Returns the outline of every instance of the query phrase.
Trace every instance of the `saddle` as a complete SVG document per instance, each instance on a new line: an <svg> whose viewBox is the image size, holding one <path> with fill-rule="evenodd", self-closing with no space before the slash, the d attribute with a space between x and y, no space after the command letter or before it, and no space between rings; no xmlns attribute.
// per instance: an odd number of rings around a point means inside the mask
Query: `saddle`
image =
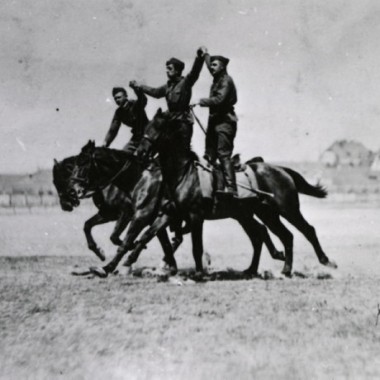
<svg viewBox="0 0 380 380"><path fill-rule="evenodd" d="M204 198L213 199L217 190L221 190L224 189L225 185L224 177L219 163L213 166L207 161L202 159L196 162L202 194ZM235 170L236 180L239 199L250 198L256 198L258 194L254 191L259 189L255 174L249 165L242 163L240 159L240 155L236 154L232 158L233 165ZM263 162L264 160L260 157L256 157L249 162Z"/></svg>

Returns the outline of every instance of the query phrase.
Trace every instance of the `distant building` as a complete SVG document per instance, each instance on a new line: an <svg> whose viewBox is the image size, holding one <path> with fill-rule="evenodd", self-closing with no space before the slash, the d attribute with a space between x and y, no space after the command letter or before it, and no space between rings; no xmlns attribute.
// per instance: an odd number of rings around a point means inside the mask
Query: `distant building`
<svg viewBox="0 0 380 380"><path fill-rule="evenodd" d="M55 190L54 186L52 182L52 169L47 169L45 170L39 170L32 174L14 174L0 174L0 193L4 193L23 194L25 193L38 195L42 193L47 194L55 194Z"/></svg>
<svg viewBox="0 0 380 380"><path fill-rule="evenodd" d="M325 151L321 154L320 160L325 166L332 167L340 167L344 166L359 167L370 167L373 161L374 157L374 153L368 149L361 143L354 141L341 140L335 142Z"/></svg>
<svg viewBox="0 0 380 380"><path fill-rule="evenodd" d="M371 171L373 171L380 172L380 151L376 153L375 152L374 157L371 166Z"/></svg>

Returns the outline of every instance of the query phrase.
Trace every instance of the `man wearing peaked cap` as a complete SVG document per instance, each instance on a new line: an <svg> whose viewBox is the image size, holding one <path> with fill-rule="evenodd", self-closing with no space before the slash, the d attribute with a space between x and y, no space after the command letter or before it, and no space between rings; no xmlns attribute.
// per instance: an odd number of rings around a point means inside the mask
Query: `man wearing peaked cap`
<svg viewBox="0 0 380 380"><path fill-rule="evenodd" d="M174 66L176 70L182 73L183 69L184 71L185 66L184 62L178 59L173 57L166 62L166 66L173 64L172 65Z"/></svg>
<svg viewBox="0 0 380 380"><path fill-rule="evenodd" d="M210 62L214 62L212 61L216 60L220 61L223 65L224 64L225 68L228 65L229 61L229 59L225 57L218 55L214 55L216 56L211 56L210 58Z"/></svg>
<svg viewBox="0 0 380 380"><path fill-rule="evenodd" d="M228 58L219 55L211 56L207 53L205 55L205 61L208 68L213 77L213 82L210 90L210 94L209 98L204 98L199 101L200 107L209 107L209 114L208 127L206 137L205 158L213 164L219 159L222 169L226 185L225 191L220 191L216 194L229 197L237 196L237 191L235 174L231 160L237 128L237 118L234 110L234 106L237 101L237 93L235 85L232 78L228 74L226 68L229 62Z"/></svg>
<svg viewBox="0 0 380 380"><path fill-rule="evenodd" d="M166 114L168 122L177 130L185 147L189 150L193 131L193 120L189 107L192 94L192 87L198 79L204 62L204 51L198 48L196 57L191 70L186 76L182 76L182 71L184 70L185 64L177 58L171 58L166 63L166 72L168 79L167 83L159 87L155 88L137 83L136 81L132 81L131 85L135 88L141 89L146 94L156 98L166 98L168 110Z"/></svg>

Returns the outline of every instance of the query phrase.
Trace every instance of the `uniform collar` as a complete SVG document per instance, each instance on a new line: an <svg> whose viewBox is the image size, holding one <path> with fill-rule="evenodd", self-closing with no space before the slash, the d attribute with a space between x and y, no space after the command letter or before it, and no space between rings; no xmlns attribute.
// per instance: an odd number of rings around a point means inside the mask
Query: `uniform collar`
<svg viewBox="0 0 380 380"><path fill-rule="evenodd" d="M130 102L128 99L125 103L120 106L119 105L119 109L125 109L129 108L130 104Z"/></svg>
<svg viewBox="0 0 380 380"><path fill-rule="evenodd" d="M215 82L219 81L219 80L227 75L227 71L225 70L223 70L223 71L218 74L218 75L214 77L213 81Z"/></svg>
<svg viewBox="0 0 380 380"><path fill-rule="evenodd" d="M168 85L174 85L180 82L184 77L182 76L174 78L173 78L169 80L168 81Z"/></svg>

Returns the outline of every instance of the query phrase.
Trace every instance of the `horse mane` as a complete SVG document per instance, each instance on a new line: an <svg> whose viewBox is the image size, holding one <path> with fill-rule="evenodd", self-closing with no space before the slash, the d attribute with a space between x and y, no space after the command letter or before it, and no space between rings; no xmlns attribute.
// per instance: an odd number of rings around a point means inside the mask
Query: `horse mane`
<svg viewBox="0 0 380 380"><path fill-rule="evenodd" d="M261 156L257 156L250 159L251 160L246 161L246 164L249 165L255 163L263 163L264 161L264 160Z"/></svg>
<svg viewBox="0 0 380 380"><path fill-rule="evenodd" d="M58 180L57 176L58 176L62 177L58 179L63 180L67 180L68 178L71 174L77 158L77 156L71 156L66 158L65 158L61 161L56 162L53 166L53 180Z"/></svg>

